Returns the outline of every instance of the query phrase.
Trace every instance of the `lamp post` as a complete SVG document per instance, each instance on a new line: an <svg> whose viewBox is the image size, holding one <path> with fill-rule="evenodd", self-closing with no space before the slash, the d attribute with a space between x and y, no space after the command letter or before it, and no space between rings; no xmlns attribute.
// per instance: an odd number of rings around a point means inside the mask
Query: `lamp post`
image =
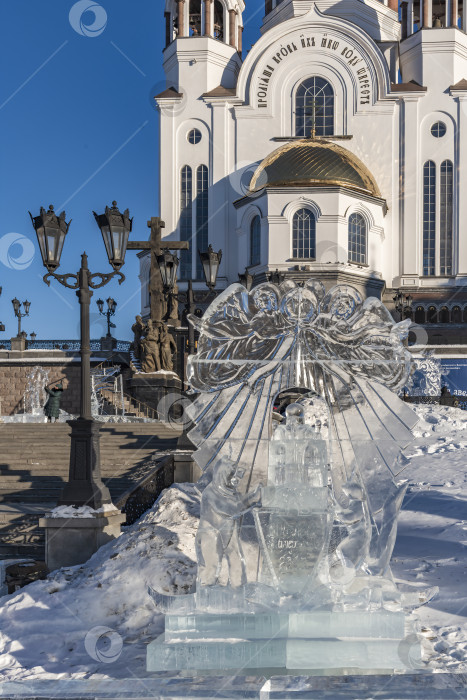
<svg viewBox="0 0 467 700"><path fill-rule="evenodd" d="M88 267L88 259L85 252L81 257L81 266L78 272L61 275L54 273L60 264L60 258L67 233L71 222L66 223L64 211L58 217L51 205L48 211L41 207L39 216L34 217L30 214L37 236L43 262L48 272L44 277L45 282L49 287L51 277L64 286L76 291L80 305L81 375L80 418L68 422L72 429L69 480L62 491L59 501L60 505L90 506L94 511L111 502L110 492L101 479L99 447L99 424L93 420L91 410L90 333L90 301L94 290L104 286L117 275L120 285L125 279L120 270L124 263L128 240L132 227L132 220L127 209L122 215L114 201L111 208L106 207L104 215L94 214L103 238L109 262L113 269L112 273L91 273Z"/></svg>
<svg viewBox="0 0 467 700"><path fill-rule="evenodd" d="M396 312L400 315L400 319L403 320L404 311L406 315L406 317L412 317L412 309L413 297L409 294L404 296L400 290L399 290L393 298L395 308Z"/></svg>
<svg viewBox="0 0 467 700"><path fill-rule="evenodd" d="M107 321L107 338L112 338L111 332L110 328L116 328L115 324L111 323L110 319L116 312L117 302L112 298L110 297L106 299L107 305L107 309L108 310L104 311L104 302L101 298L96 301L100 314L106 317Z"/></svg>
<svg viewBox="0 0 467 700"><path fill-rule="evenodd" d="M171 253L168 249L164 249L161 254L156 257L163 283L164 294L168 300L173 299L179 300L179 295L173 291L177 281L177 272L179 264L179 260L175 253ZM198 252L202 263L206 284L212 293L216 285L218 273L222 256L222 251L215 252L210 244L206 252ZM195 313L194 293L191 279L189 279L187 285L187 290L185 308L186 315ZM195 350L195 339L194 328L191 323L188 323L188 348L189 354L194 354Z"/></svg>
<svg viewBox="0 0 467 700"><path fill-rule="evenodd" d="M29 311L31 303L27 300L22 303L15 297L11 302L13 306L15 316L18 320L18 329L17 338L22 338L23 334L21 328L21 322L22 318L29 316ZM24 314L21 310L22 306L24 309Z"/></svg>

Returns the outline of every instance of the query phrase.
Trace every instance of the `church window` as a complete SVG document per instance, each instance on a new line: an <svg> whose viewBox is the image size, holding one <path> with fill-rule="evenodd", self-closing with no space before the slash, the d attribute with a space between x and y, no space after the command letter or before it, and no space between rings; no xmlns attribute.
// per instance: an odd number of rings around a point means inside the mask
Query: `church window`
<svg viewBox="0 0 467 700"><path fill-rule="evenodd" d="M180 208L180 241L190 241L190 250L181 250L180 275L180 279L192 279L192 221L193 217L192 212L193 188L192 177L192 169L188 166L184 166L181 171Z"/></svg>
<svg viewBox="0 0 467 700"><path fill-rule="evenodd" d="M354 263L365 264L367 263L367 229L365 220L361 214L355 213L350 215L348 225L348 253L349 261Z"/></svg>
<svg viewBox="0 0 467 700"><path fill-rule="evenodd" d="M199 251L204 252L208 250L208 168L204 165L200 165L197 170L196 208L196 246ZM197 255L196 278L203 279L203 270L200 258Z"/></svg>
<svg viewBox="0 0 467 700"><path fill-rule="evenodd" d="M460 307L459 306L455 306L452 310L451 317L452 323L457 324L462 322L462 312Z"/></svg>
<svg viewBox="0 0 467 700"><path fill-rule="evenodd" d="M309 210L302 208L296 212L293 218L293 250L292 257L298 259L314 259L316 255L316 220L314 214Z"/></svg>
<svg viewBox="0 0 467 700"><path fill-rule="evenodd" d="M295 130L296 136L309 138L314 130L316 136L329 136L334 134L334 92L330 84L322 78L315 76L303 81L297 91L295 101Z"/></svg>
<svg viewBox="0 0 467 700"><path fill-rule="evenodd" d="M436 173L434 161L428 161L424 164L423 173L423 275L428 276L435 275L435 243L436 229L435 225L436 207Z"/></svg>
<svg viewBox="0 0 467 700"><path fill-rule="evenodd" d="M197 129L196 128L189 131L187 137L188 142L193 145L196 145L201 142L202 136L201 132Z"/></svg>
<svg viewBox="0 0 467 700"><path fill-rule="evenodd" d="M453 165L451 161L447 160L441 163L440 182L440 275L452 275L452 248L453 226Z"/></svg>
<svg viewBox="0 0 467 700"><path fill-rule="evenodd" d="M449 323L450 321L449 315L449 311L447 307L443 307L440 309L439 316L439 322L442 323Z"/></svg>
<svg viewBox="0 0 467 700"><path fill-rule="evenodd" d="M439 121L435 123L434 123L431 128L431 134L436 138L442 138L446 133L446 126L443 122Z"/></svg>
<svg viewBox="0 0 467 700"><path fill-rule="evenodd" d="M250 230L250 265L252 266L260 264L261 260L261 223L259 215L256 215L251 223Z"/></svg>
<svg viewBox="0 0 467 700"><path fill-rule="evenodd" d="M189 0L189 30L190 36L200 36L202 32L201 27L201 0Z"/></svg>
<svg viewBox="0 0 467 700"><path fill-rule="evenodd" d="M215 0L214 5L214 38L221 40L224 40L224 8L222 2L219 0Z"/></svg>
<svg viewBox="0 0 467 700"><path fill-rule="evenodd" d="M434 324L438 322L437 317L437 311L436 307L432 306L431 305L428 309L428 313L427 322L430 324Z"/></svg>
<svg viewBox="0 0 467 700"><path fill-rule="evenodd" d="M417 324L424 324L425 322L425 309L421 306L417 306L415 310L414 318L414 322Z"/></svg>

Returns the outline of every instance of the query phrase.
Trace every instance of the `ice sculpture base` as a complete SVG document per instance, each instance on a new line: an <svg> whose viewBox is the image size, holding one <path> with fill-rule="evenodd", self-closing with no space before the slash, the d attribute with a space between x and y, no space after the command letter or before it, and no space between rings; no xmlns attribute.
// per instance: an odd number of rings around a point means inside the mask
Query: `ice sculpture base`
<svg viewBox="0 0 467 700"><path fill-rule="evenodd" d="M298 614L213 615L205 614L165 616L165 633L149 645L147 653L147 670L151 672L170 671L200 671L249 669L266 675L291 671L302 673L319 671L324 674L331 669L335 673L389 671L405 669L404 655L401 651L406 632L405 613L384 611L370 612L359 611L339 612L318 611ZM412 664L415 656L421 659L421 649L410 649Z"/></svg>

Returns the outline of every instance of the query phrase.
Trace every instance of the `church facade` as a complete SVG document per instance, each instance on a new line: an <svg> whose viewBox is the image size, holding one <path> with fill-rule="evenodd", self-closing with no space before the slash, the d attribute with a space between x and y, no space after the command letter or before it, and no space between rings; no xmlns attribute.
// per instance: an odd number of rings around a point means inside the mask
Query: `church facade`
<svg viewBox="0 0 467 700"><path fill-rule="evenodd" d="M271 278L301 280L317 276L327 288L336 283L354 284L364 296L379 296L394 312L394 297L399 293L398 317L411 317L415 323L415 343L435 346L450 357L463 357L467 333L467 39L464 8L457 0L408 2L365 0L266 0L260 37L242 58L242 22L259 7L245 8L243 0L165 0L166 42L163 61L168 88L156 98L160 113L160 204L167 240L189 240L191 250L182 253L179 274L181 290L190 278L195 288L204 288L198 250L206 250L208 243L224 252L217 287L223 289L247 271L255 285ZM145 290L150 260L141 256L142 310L147 313L148 298Z"/></svg>

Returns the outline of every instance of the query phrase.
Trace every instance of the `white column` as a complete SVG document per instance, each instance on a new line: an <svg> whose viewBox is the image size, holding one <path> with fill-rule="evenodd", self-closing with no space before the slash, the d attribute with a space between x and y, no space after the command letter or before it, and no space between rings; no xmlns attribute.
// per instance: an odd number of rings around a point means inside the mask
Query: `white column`
<svg viewBox="0 0 467 700"><path fill-rule="evenodd" d="M462 93L456 93L458 105L458 137L456 147L456 158L455 169L458 175L455 182L455 188L454 205L457 199L458 206L453 208L457 211L457 216L454 220L454 232L453 261L454 271L460 275L467 275L467 237L464 230L465 224L467 220L467 198L465 194L467 187L467 91Z"/></svg>
<svg viewBox="0 0 467 700"><path fill-rule="evenodd" d="M212 158L211 162L212 174L212 182L211 195L209 199L209 208L210 230L215 233L210 242L215 250L222 249L225 253L221 265L220 276L224 276L227 265L230 267L237 254L235 237L227 235L230 230L234 230L236 220L229 221L230 208L229 203L231 197L230 188L231 180L229 176L231 163L232 139L233 126L230 111L230 105L225 102L212 102L211 106L212 112Z"/></svg>
<svg viewBox="0 0 467 700"><path fill-rule="evenodd" d="M402 119L401 134L402 151L401 156L400 227L401 275L421 275L421 256L422 224L420 212L421 192L421 172L418 129L419 131L418 97L404 96L401 114Z"/></svg>

